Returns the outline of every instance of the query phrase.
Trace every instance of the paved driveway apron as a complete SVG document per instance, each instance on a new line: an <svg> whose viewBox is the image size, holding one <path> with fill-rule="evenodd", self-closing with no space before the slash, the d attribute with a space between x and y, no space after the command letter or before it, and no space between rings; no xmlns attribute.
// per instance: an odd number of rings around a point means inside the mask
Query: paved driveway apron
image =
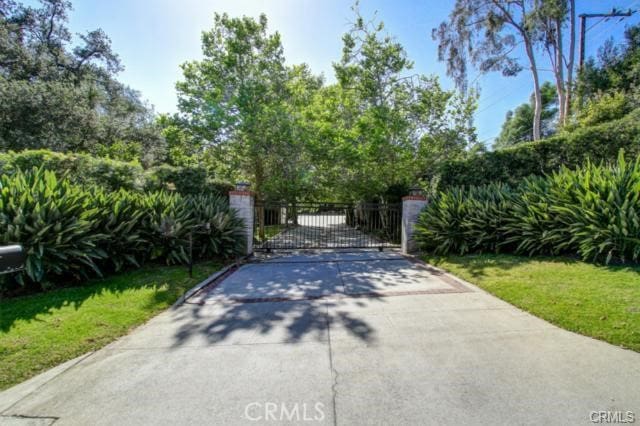
<svg viewBox="0 0 640 426"><path fill-rule="evenodd" d="M246 265L217 284L195 295L184 305L168 311L104 349L78 359L0 394L0 423L69 424L257 424L261 423L376 424L588 424L601 411L640 414L640 355L557 328L469 285L391 252L363 251L279 254Z"/></svg>

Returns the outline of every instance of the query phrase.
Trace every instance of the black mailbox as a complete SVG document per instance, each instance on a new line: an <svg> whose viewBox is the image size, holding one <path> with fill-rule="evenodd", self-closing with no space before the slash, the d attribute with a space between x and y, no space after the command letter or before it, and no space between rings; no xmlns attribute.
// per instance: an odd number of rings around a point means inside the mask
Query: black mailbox
<svg viewBox="0 0 640 426"><path fill-rule="evenodd" d="M0 274L9 273L19 271L23 269L26 258L26 254L21 245L11 245L9 246L0 246Z"/></svg>

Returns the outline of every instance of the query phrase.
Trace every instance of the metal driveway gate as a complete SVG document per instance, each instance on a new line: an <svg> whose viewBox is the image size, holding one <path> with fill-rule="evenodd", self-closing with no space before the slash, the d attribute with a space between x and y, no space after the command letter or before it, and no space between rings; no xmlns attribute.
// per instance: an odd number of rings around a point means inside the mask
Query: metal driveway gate
<svg viewBox="0 0 640 426"><path fill-rule="evenodd" d="M268 251L275 249L311 249L334 248L372 248L399 247L401 236L401 204L352 204L330 203L298 203L294 204L280 203L257 203L255 207L254 242L254 249Z"/></svg>

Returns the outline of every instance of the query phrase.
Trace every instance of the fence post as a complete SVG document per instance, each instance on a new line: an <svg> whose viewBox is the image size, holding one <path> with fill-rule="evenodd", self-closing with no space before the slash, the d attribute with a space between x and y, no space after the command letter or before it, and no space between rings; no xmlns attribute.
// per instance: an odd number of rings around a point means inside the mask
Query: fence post
<svg viewBox="0 0 640 426"><path fill-rule="evenodd" d="M253 239L254 217L254 193L248 190L248 185L243 183L236 184L236 190L229 191L229 202L230 208L236 210L238 216L243 220L245 227L245 255L249 255L253 253Z"/></svg>
<svg viewBox="0 0 640 426"><path fill-rule="evenodd" d="M426 205L427 201L426 197L422 195L409 195L402 198L402 212L401 235L401 248L403 253L407 254L415 250L415 242L413 239L414 230L419 214Z"/></svg>

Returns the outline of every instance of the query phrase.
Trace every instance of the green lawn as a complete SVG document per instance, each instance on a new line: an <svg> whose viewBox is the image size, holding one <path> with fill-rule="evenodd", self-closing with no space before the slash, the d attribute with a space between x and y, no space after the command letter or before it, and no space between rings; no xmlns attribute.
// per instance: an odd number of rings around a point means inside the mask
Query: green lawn
<svg viewBox="0 0 640 426"><path fill-rule="evenodd" d="M426 262L440 267L478 286L516 306L563 328L612 343L627 348L640 352L640 267L600 266L569 259L532 258L502 255L437 256L423 256Z"/></svg>
<svg viewBox="0 0 640 426"><path fill-rule="evenodd" d="M221 263L208 262L194 265L194 277L189 279L186 266L148 266L139 270L91 282L85 286L56 290L46 293L0 301L0 390L25 380L47 369L87 352L104 346L118 337L128 333L132 328L146 321L169 306L191 287L221 268Z"/></svg>

